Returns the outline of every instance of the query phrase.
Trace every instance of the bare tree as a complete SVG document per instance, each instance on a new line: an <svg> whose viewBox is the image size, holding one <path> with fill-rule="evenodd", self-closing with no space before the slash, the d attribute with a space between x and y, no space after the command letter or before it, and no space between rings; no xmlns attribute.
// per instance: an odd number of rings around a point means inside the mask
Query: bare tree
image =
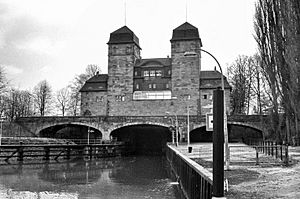
<svg viewBox="0 0 300 199"><path fill-rule="evenodd" d="M79 114L81 99L80 93L79 91L87 80L92 77L101 72L101 70L99 66L95 65L88 65L85 71L85 73L78 75L74 78L74 80L70 86L71 91L71 95L70 108L72 111L74 116L75 116Z"/></svg>
<svg viewBox="0 0 300 199"><path fill-rule="evenodd" d="M49 84L46 80L44 80L40 82L34 87L33 93L33 97L35 105L38 109L40 116L45 116L45 114L51 111L50 108L51 108L52 100L52 93L51 88Z"/></svg>
<svg viewBox="0 0 300 199"><path fill-rule="evenodd" d="M254 62L252 57L248 56L242 56L240 55L228 68L228 77L229 81L232 85L231 100L232 109L234 114L249 114L251 95L253 80L253 64Z"/></svg>
<svg viewBox="0 0 300 199"><path fill-rule="evenodd" d="M1 115L5 114L5 109L7 108L7 104L6 104L8 97L7 93L8 89L7 90L8 86L8 83L6 79L6 76L5 71L3 66L0 66L0 115L3 116Z"/></svg>
<svg viewBox="0 0 300 199"><path fill-rule="evenodd" d="M7 99L6 100L7 109L6 110L6 114L10 120L13 120L18 117L24 117L29 116L33 114L33 110L32 105L33 105L31 93L29 91L25 91L16 89L12 89L9 91L9 95Z"/></svg>
<svg viewBox="0 0 300 199"><path fill-rule="evenodd" d="M68 87L67 87L60 89L56 94L57 106L61 112L62 116L65 116L66 112L69 110L71 99L70 92Z"/></svg>

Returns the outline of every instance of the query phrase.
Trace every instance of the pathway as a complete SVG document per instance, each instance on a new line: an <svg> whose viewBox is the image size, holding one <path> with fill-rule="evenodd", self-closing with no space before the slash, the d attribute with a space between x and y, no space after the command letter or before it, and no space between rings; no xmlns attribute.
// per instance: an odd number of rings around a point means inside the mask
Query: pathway
<svg viewBox="0 0 300 199"><path fill-rule="evenodd" d="M256 158L255 149L244 144L240 143L229 143L230 151L230 170L225 172L225 178L227 178L229 183L229 191L225 194L227 198L245 199L252 198L278 198L293 199L300 198L300 147L289 147L290 165L287 167L280 163L280 161L260 153L259 158L260 164L256 166ZM177 147L181 152L197 162L212 172L212 143L198 143L189 145L193 148L192 153L188 153L188 149L187 145L180 145Z"/></svg>

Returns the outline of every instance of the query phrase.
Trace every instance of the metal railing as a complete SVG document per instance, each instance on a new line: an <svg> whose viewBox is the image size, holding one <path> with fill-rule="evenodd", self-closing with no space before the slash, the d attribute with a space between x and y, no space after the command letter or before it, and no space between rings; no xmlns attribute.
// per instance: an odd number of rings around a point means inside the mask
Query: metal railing
<svg viewBox="0 0 300 199"><path fill-rule="evenodd" d="M183 155L173 147L171 145L167 145L166 154L168 162L169 161L172 170L176 177L180 187L182 191L186 198L192 199L196 198L205 199L210 199L212 196L213 185L212 174L204 168L192 160L187 157Z"/></svg>
<svg viewBox="0 0 300 199"><path fill-rule="evenodd" d="M62 144L60 145L69 144L75 144L70 140L64 139L46 138L42 138L24 137L2 137L1 141L1 145L18 145L21 143L24 145L57 145Z"/></svg>
<svg viewBox="0 0 300 199"><path fill-rule="evenodd" d="M246 143L254 148L259 152L269 156L271 156L282 161L287 165L288 165L289 161L288 145L286 144L280 144L276 142L272 141L264 140L247 140Z"/></svg>

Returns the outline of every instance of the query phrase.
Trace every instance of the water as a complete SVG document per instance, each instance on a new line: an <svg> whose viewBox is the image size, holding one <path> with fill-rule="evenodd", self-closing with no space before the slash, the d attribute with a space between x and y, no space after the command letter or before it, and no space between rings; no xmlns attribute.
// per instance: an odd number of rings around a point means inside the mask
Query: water
<svg viewBox="0 0 300 199"><path fill-rule="evenodd" d="M109 159L101 159L89 161L78 160L73 162L51 163L47 164L13 165L0 165L0 199L8 198L37 199L48 199L52 198L59 199L87 198L116 199L120 198L125 199L157 198L172 199L179 198L176 193L176 185L172 185L170 180L167 175L166 167L166 163L162 157L139 156L141 157L121 157Z"/></svg>

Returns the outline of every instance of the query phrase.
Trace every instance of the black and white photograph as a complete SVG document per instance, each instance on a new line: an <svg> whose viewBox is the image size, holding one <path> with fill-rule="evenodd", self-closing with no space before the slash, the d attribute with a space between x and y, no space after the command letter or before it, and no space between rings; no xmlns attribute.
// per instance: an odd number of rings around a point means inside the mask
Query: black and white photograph
<svg viewBox="0 0 300 199"><path fill-rule="evenodd" d="M296 0L110 0L0 0L0 199L296 199L300 198L300 1Z"/></svg>

